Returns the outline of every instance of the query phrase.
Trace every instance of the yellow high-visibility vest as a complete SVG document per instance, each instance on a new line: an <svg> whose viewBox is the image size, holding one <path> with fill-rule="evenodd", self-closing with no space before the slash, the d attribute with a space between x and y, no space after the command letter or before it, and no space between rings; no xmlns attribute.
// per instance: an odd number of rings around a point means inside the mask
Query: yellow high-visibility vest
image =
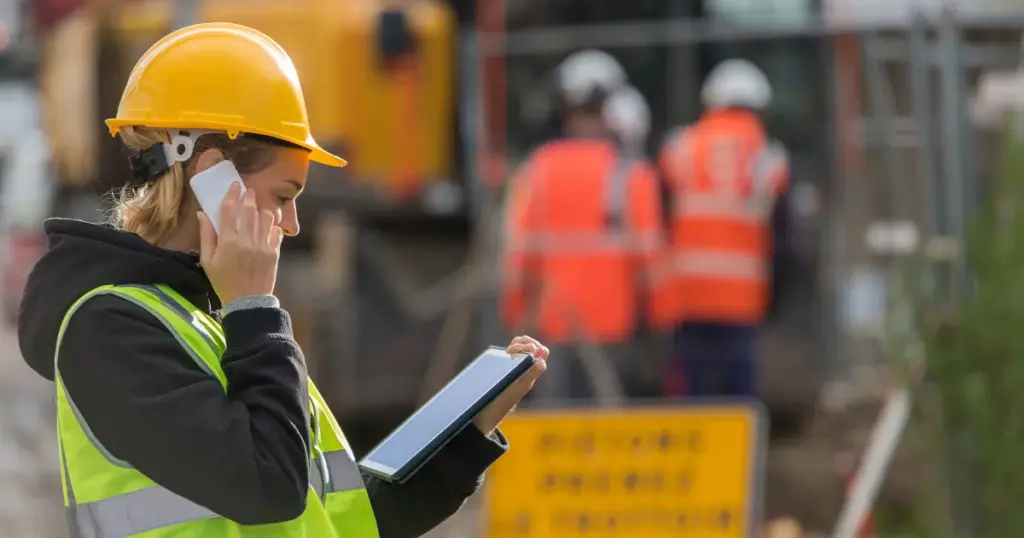
<svg viewBox="0 0 1024 538"><path fill-rule="evenodd" d="M159 319L201 369L217 379L226 390L227 381L219 362L225 348L225 336L218 322L169 287L161 285L109 285L96 288L79 298L66 313L59 331L55 359L59 447L62 483L72 538L207 538L288 538L379 538L378 531L369 498L345 436L313 383L309 381L312 422L309 485L306 508L302 515L289 522L250 526L238 524L159 485L126 462L113 457L94 436L63 386L56 362L67 325L75 311L90 298L100 295L114 295L137 305Z"/></svg>

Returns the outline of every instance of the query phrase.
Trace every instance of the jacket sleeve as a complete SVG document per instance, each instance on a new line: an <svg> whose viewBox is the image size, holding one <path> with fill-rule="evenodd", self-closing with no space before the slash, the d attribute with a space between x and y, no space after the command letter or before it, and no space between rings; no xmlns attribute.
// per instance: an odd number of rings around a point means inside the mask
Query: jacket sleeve
<svg viewBox="0 0 1024 538"><path fill-rule="evenodd" d="M57 361L61 378L69 396L100 443L116 458L124 460L162 486L240 524L261 524L293 520L304 511L308 489L309 425L307 379L303 356L293 337L288 313L278 308L261 308L232 312L222 321L228 346L221 363L228 382L226 392L216 379L203 372L156 317L133 304L114 296L97 296L87 301L69 321Z"/></svg>
<svg viewBox="0 0 1024 538"><path fill-rule="evenodd" d="M461 508L467 498L474 494L482 484L484 471L508 449L507 441L497 429L493 438L487 437L471 425L458 435L428 463L404 484L391 484L369 475L363 477L371 502L381 538L412 538L421 536L441 523Z"/></svg>

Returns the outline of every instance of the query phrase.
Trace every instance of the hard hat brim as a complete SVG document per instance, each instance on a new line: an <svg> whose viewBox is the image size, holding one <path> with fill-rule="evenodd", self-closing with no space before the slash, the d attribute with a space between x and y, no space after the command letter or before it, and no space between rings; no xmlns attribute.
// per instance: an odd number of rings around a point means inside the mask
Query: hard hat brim
<svg viewBox="0 0 1024 538"><path fill-rule="evenodd" d="M232 138L237 136L241 132L261 135L281 140L308 150L310 160L327 166L340 168L348 165L346 160L323 149L311 136L304 140L292 139L275 133L254 129L239 129L238 126L224 123L212 122L191 123L186 126L181 125L180 121L171 122L153 121L137 121L112 118L105 121L112 137L116 137L123 127L142 127L154 129L197 129L217 131L224 131Z"/></svg>
<svg viewBox="0 0 1024 538"><path fill-rule="evenodd" d="M310 160L327 166L339 168L347 166L348 162L344 159L331 153L316 145L312 145L298 144L301 145L310 151Z"/></svg>

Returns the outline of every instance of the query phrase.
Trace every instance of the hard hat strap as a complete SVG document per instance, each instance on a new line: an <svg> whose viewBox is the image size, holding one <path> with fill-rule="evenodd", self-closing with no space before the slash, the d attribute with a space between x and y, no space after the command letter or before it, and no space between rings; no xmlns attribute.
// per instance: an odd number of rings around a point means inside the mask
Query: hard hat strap
<svg viewBox="0 0 1024 538"><path fill-rule="evenodd" d="M193 155L196 141L200 136L216 131L202 130L171 130L169 133L171 137L170 144L158 143L130 157L129 161L135 182L140 185L154 181L160 177L176 163L187 162Z"/></svg>
<svg viewBox="0 0 1024 538"><path fill-rule="evenodd" d="M139 185L147 183L156 179L166 172L170 166L165 155L163 143L159 143L128 158L132 171L134 182Z"/></svg>

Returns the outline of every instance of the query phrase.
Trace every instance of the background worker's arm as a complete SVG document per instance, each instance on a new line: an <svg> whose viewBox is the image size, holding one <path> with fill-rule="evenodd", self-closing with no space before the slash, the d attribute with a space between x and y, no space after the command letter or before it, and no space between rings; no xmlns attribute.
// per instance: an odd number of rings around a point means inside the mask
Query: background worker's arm
<svg viewBox="0 0 1024 538"><path fill-rule="evenodd" d="M777 180L778 190L777 197L773 208L771 225L773 250L772 261L772 285L770 305L770 310L776 313L782 306L780 300L788 295L787 290L793 283L794 265L794 251L792 246L793 236L793 226L791 210L791 200L789 185L789 170L788 165L779 171Z"/></svg>
<svg viewBox="0 0 1024 538"><path fill-rule="evenodd" d="M677 127L668 133L658 152L656 163L662 197L661 201L665 228L670 238L673 228L673 214L683 195L683 187L688 181L688 176L693 168L692 153L693 145L691 141L694 133L693 127Z"/></svg>
<svg viewBox="0 0 1024 538"><path fill-rule="evenodd" d="M780 298L786 296L786 288L789 284L792 271L792 251L790 243L792 237L789 188L790 182L790 164L788 152L780 142L771 141L767 149L773 156L769 170L769 182L773 189L774 200L771 217L771 228L773 252L771 261L772 267L772 283L769 310L775 312L781 307Z"/></svg>
<svg viewBox="0 0 1024 538"><path fill-rule="evenodd" d="M787 288L792 284L793 266L793 257L790 243L792 238L791 221L789 206L789 193L788 189L779 194L774 206L772 215L771 228L773 250L771 260L771 287L769 311L774 314L781 308L781 299L787 295Z"/></svg>
<svg viewBox="0 0 1024 538"><path fill-rule="evenodd" d="M653 328L667 328L671 323L672 310L668 294L664 288L667 282L666 265L667 251L665 247L661 196L658 178L652 166L645 164L636 167L629 183L628 199L629 207L627 213L629 220L629 227L637 246L636 266L640 268L643 290L646 295L647 319Z"/></svg>
<svg viewBox="0 0 1024 538"><path fill-rule="evenodd" d="M540 221L534 217L536 212L535 159L531 158L515 173L509 183L508 201L503 223L504 241L502 252L502 284L500 296L501 317L507 327L520 327L524 324L532 285L536 283L537 275L533 273L536 266L536 254L530 251L529 239L534 233Z"/></svg>
<svg viewBox="0 0 1024 538"><path fill-rule="evenodd" d="M261 308L231 312L222 321L228 345L221 364L228 381L227 394L215 378L201 370L159 320L141 308L116 296L102 295L90 299L70 318L57 363L64 386L94 435L113 456L127 462L165 488L241 524L262 524L296 519L305 509L309 481L308 460L310 450L307 376L302 351L293 339L289 314L279 308Z"/></svg>
<svg viewBox="0 0 1024 538"><path fill-rule="evenodd" d="M381 537L388 538L413 538L418 537L435 527L459 510L467 498L474 494L483 482L484 471L509 449L505 439L497 429L492 440L474 427L467 427L431 460L404 484L390 484L375 477L363 475Z"/></svg>

